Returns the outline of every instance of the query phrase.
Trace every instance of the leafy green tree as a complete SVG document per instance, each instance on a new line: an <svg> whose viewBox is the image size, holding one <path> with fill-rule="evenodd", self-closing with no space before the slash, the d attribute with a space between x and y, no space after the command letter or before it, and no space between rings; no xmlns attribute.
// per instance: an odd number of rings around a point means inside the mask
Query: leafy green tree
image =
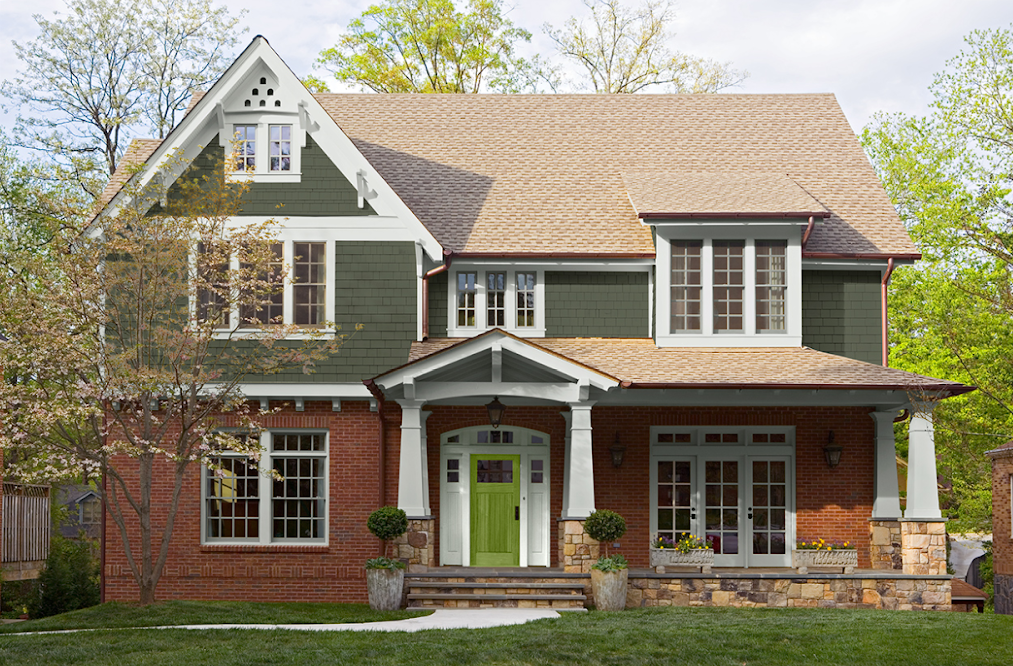
<svg viewBox="0 0 1013 666"><path fill-rule="evenodd" d="M257 433L260 411L244 397L240 385L249 378L301 366L309 373L314 362L338 351L346 335L317 332L315 338L298 344L285 339L298 330L292 326L256 320L256 309L282 288L286 275L271 271L275 259L271 221L234 228L228 224L238 213L247 184L227 182L223 157L210 168L192 172L173 160L154 182L174 182L167 192L130 183L106 213L89 226L55 234L45 251L52 260L37 261L38 250L29 247L6 258L10 266L0 307L0 328L7 338L0 346L0 365L7 381L0 382L0 448L22 453L7 469L25 481L104 477L98 488L112 525L118 531L143 603L152 603L166 561L188 469L205 465L228 478L217 457L225 449L259 458L259 439L243 433ZM158 486L169 494L156 512Z"/></svg>
<svg viewBox="0 0 1013 666"><path fill-rule="evenodd" d="M901 268L894 275L891 292L891 364L904 369L977 385L977 392L942 402L935 413L941 472L953 486L949 501L955 529L988 529L991 523L989 466L983 452L1013 438L1013 334L1009 323L1013 314L1013 135L1013 33L1008 29L974 31L965 39L966 49L950 60L931 86L933 101L930 113L923 117L879 114L863 132L863 143L899 213L926 257L918 266Z"/></svg>
<svg viewBox="0 0 1013 666"><path fill-rule="evenodd" d="M317 62L339 81L355 85L363 89L386 93L476 93L492 89L501 90L516 86L520 65L515 53L516 43L530 41L530 33L513 25L504 15L501 0L469 0L466 11L459 11L452 0L387 0L365 10L361 16L351 22L337 45L322 52ZM318 79L310 82L319 87Z"/></svg>
<svg viewBox="0 0 1013 666"><path fill-rule="evenodd" d="M208 0L67 0L67 12L52 20L34 15L41 33L36 39L13 44L22 68L14 80L4 82L2 93L20 104L19 140L25 145L62 159L74 174L99 165L111 176L133 132L139 128L163 138L187 105L193 92L213 81L230 62L231 49L236 43L238 18L229 16L225 7L216 7Z"/></svg>
<svg viewBox="0 0 1013 666"><path fill-rule="evenodd" d="M546 26L545 30L563 57L580 65L586 73L586 80L578 84L599 93L635 93L653 87L688 93L713 93L741 83L749 73L733 70L728 63L720 63L672 51L667 47L672 38L670 31L675 9L669 0L646 0L637 8L626 7L618 0L583 0L590 12L590 20L570 18L561 30Z"/></svg>

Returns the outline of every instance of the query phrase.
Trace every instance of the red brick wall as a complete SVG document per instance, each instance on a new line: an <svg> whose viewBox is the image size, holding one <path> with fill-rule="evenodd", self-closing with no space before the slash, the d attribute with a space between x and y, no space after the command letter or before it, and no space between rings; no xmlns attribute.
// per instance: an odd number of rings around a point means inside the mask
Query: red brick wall
<svg viewBox="0 0 1013 666"><path fill-rule="evenodd" d="M994 456L992 462L993 550L994 569L995 573L1009 576L1013 576L1013 532L1011 532L1011 507L1010 484L1013 477L1013 447L1009 450Z"/></svg>
<svg viewBox="0 0 1013 666"><path fill-rule="evenodd" d="M200 469L192 464L184 483L183 493L165 571L157 589L157 598L218 599L277 601L366 601L363 561L380 553L380 542L364 528L369 513L381 505L379 487L378 414L370 412L368 402L342 402L342 412L333 412L331 402L306 402L304 412L295 412L290 403L282 412L263 421L268 428L321 428L329 430L329 546L294 547L200 546ZM107 527L106 590L108 600L136 600L139 594L127 564L120 532L111 519ZM156 467L153 495L153 522L158 534L163 529L172 491L171 466L163 461ZM396 462L388 451L388 489L392 469L394 494L388 494L388 501L396 502ZM131 521L131 540L134 552L138 553L136 521ZM400 417L394 404L395 424L389 429L396 431Z"/></svg>
<svg viewBox="0 0 1013 666"><path fill-rule="evenodd" d="M363 561L380 553L380 544L365 528L366 517L379 505L397 503L400 409L394 402L385 403L384 498L379 491L379 415L369 411L368 402L343 402L342 412L332 412L330 402L306 402L305 412L295 412L291 404L264 423L266 427L327 428L330 433L330 545L318 547L216 547L200 545L200 471L195 464L188 473L166 569L157 592L159 598L337 601L365 601ZM855 541L859 546L860 566L868 567L868 520L873 502L874 424L865 408L641 408L595 407L592 413L596 506L616 510L626 517L629 529L620 549L635 567L646 567L650 523L649 434L651 426L705 425L728 426L796 426L796 488L797 530L800 535ZM503 423L547 432L551 443L551 519L561 515L565 424L560 407L511 407ZM485 407L433 407L428 422L430 497L433 514L439 517L440 433L488 423ZM106 591L108 600L137 600L137 590L128 569L118 529L111 520L107 529ZM161 529L171 493L171 468L163 461L155 474L156 528ZM841 466L831 471L825 464L822 448L831 429L844 449ZM626 450L625 462L619 470L612 466L609 451L617 431Z"/></svg>

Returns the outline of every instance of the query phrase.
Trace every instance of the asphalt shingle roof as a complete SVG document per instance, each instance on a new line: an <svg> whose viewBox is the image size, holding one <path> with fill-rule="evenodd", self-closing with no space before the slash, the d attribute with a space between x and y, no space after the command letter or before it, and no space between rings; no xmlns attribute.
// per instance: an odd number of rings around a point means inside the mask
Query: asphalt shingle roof
<svg viewBox="0 0 1013 666"><path fill-rule="evenodd" d="M917 250L903 227L833 95L422 95L320 94L316 99L444 247L459 253L548 255L564 253L654 255L650 231L638 218L638 208L701 207L720 212L829 212L829 218L818 223L808 243L807 254L916 255ZM158 144L147 140L132 145L128 155L144 160ZM127 178L118 172L103 195L103 203L109 200Z"/></svg>

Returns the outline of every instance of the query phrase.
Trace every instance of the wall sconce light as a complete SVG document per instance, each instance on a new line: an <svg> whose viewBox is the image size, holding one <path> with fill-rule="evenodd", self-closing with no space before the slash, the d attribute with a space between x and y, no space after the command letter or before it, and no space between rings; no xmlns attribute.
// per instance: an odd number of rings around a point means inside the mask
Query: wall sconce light
<svg viewBox="0 0 1013 666"><path fill-rule="evenodd" d="M498 401L498 397L494 397L493 401L492 401L486 405L491 427L496 430L501 424L505 411L505 405L504 405Z"/></svg>
<svg viewBox="0 0 1013 666"><path fill-rule="evenodd" d="M620 468L623 462L626 447L621 445L620 436L617 430L614 443L609 449L611 455L612 463L615 468Z"/></svg>
<svg viewBox="0 0 1013 666"><path fill-rule="evenodd" d="M834 444L835 436L834 431L830 429L828 436L828 443L823 448L828 467L832 469L839 465L843 448L842 446Z"/></svg>

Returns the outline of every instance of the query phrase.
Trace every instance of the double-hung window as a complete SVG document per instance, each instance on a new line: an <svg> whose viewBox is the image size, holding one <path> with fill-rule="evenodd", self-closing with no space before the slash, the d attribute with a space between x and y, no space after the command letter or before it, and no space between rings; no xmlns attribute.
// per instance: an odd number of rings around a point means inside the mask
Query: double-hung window
<svg viewBox="0 0 1013 666"><path fill-rule="evenodd" d="M233 543L256 544L289 543L327 543L327 476L328 462L327 433L300 431L264 431L260 440L263 451L259 463L247 456L225 453L214 459L212 465L203 469L202 499L203 519L202 535L204 543Z"/></svg>
<svg viewBox="0 0 1013 666"><path fill-rule="evenodd" d="M279 122L289 118L276 114L264 114L257 123L249 122L231 124L231 142L221 142L226 151L231 150L235 160L233 171L234 178L268 182L300 182L301 154L305 135L303 131L291 124Z"/></svg>
<svg viewBox="0 0 1013 666"><path fill-rule="evenodd" d="M796 346L801 344L801 245L793 233L786 238L762 238L757 231L728 229L712 238L671 238L659 228L657 262L659 281L657 288L657 341L660 346Z"/></svg>
<svg viewBox="0 0 1013 666"><path fill-rule="evenodd" d="M505 268L499 269L459 268L452 272L449 287L448 333L453 337L467 336L493 328L501 328L522 336L544 337L544 299L543 272L538 270L513 269Z"/></svg>

